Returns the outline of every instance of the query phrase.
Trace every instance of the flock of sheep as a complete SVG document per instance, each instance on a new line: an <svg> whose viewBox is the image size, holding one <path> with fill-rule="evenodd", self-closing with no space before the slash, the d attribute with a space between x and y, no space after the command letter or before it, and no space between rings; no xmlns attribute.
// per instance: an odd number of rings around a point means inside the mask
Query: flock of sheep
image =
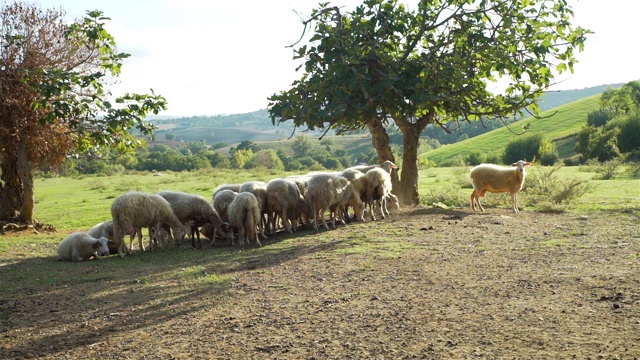
<svg viewBox="0 0 640 360"><path fill-rule="evenodd" d="M155 194L132 191L116 197L111 207L112 220L106 221L95 226L87 232L77 232L70 235L59 245L58 254L60 260L77 261L99 258L117 252L120 257L131 253L133 239L137 237L140 250L145 251L141 229L148 228L150 247L164 248L166 241L174 241L178 246L190 230L193 248L202 248L200 232L213 241L219 236L234 243L237 235L237 245L254 243L261 247L261 240L281 229L292 234L302 223L313 227L317 232L319 219L328 231L326 213L334 228L337 219L345 225L345 220L351 220L350 209L356 221L363 221L366 207L372 220L376 220L376 210L384 218L389 212L389 205L399 210L399 201L392 192L391 172L398 167L389 160L380 165L351 167L339 172L296 175L281 179L273 179L266 183L261 181L250 181L240 184L223 184L214 189L211 202L200 195L174 191L165 191ZM521 190L529 162L519 161L510 167L504 167L491 164L482 164L473 168L470 173L474 189L471 195L471 206L474 211L485 211L478 199L488 192L507 192L511 194L513 211L518 212L517 193ZM128 248L124 239L128 234L130 239Z"/></svg>

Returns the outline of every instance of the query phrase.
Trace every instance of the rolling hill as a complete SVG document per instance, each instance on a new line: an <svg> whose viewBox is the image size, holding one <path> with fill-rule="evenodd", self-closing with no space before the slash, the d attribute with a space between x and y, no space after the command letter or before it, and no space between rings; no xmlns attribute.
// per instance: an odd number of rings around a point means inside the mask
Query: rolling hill
<svg viewBox="0 0 640 360"><path fill-rule="evenodd" d="M494 153L503 148L512 139L523 132L523 126L527 127L527 133L542 133L544 137L555 143L558 148L561 158L571 157L574 153L574 149L576 135L586 123L587 114L599 108L600 95L594 95L544 112L539 119L529 117L511 124L507 127L503 127L463 141L441 147L420 155L438 164L456 156L465 156L471 152L478 151L488 154Z"/></svg>

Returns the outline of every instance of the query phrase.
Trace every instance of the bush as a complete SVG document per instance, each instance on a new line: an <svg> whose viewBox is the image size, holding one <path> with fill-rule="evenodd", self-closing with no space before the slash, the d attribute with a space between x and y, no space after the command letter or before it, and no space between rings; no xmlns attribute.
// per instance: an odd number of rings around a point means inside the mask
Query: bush
<svg viewBox="0 0 640 360"><path fill-rule="evenodd" d="M514 163L520 160L531 161L537 159L542 163L544 157L544 161L543 165L553 165L560 158L554 144L548 140L544 138L542 134L537 133L535 134L529 134L514 139L509 142L505 148L502 161L506 164Z"/></svg>
<svg viewBox="0 0 640 360"><path fill-rule="evenodd" d="M532 205L538 205L542 211L563 212L567 209L569 205L582 196L592 190L592 187L588 180L583 180L576 178L568 180L564 180L559 177L557 171L562 168L558 166L552 167L536 167L535 170L531 170L526 178L523 190L528 196L528 202Z"/></svg>
<svg viewBox="0 0 640 360"><path fill-rule="evenodd" d="M439 166L444 167L455 167L466 166L465 160L464 159L460 154L449 159L447 159L443 161L439 164Z"/></svg>
<svg viewBox="0 0 640 360"><path fill-rule="evenodd" d="M465 160L469 165L474 166L478 165L486 161L486 157L483 153L478 151L475 151L471 153L465 158Z"/></svg>
<svg viewBox="0 0 640 360"><path fill-rule="evenodd" d="M611 160L603 162L602 164L595 169L596 174L595 179L606 180L612 179L619 175L620 171L620 166L622 165L622 161L618 158L616 158Z"/></svg>

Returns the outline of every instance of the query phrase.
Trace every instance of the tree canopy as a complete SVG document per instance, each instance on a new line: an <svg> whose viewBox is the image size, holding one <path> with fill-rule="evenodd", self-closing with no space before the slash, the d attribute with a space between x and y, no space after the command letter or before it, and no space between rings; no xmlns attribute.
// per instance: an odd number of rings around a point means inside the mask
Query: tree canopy
<svg viewBox="0 0 640 360"><path fill-rule="evenodd" d="M88 11L85 17L68 24L62 10L44 10L35 4L17 2L0 7L0 145L0 218L29 222L33 222L34 191L31 172L32 168L48 168L62 163L66 157L75 153L101 154L104 150L113 148L123 152L142 146L143 142L131 130L135 129L145 135L153 134L154 126L144 120L147 114L166 110L166 101L161 95L128 93L117 97L108 91L108 87L121 72L122 62L130 55L117 51L115 40L104 27L107 18L99 11Z"/></svg>
<svg viewBox="0 0 640 360"><path fill-rule="evenodd" d="M414 10L396 0L366 0L353 11L348 13L322 2L303 23L305 28L313 28L313 33L308 43L293 44L294 58L304 61L297 70L302 72L300 79L293 82L290 88L270 96L269 112L274 124L291 121L297 126L313 129L335 129L339 134L346 131L368 129L380 161L389 160L396 162L390 147L386 128L393 122L403 133L402 178L394 180L394 191L398 193L403 203L417 203L417 153L420 134L428 124L436 124L446 131L455 130L461 121L482 121L487 118L505 119L527 111L538 115L537 98L552 85L554 76L565 71L572 71L576 61L575 52L582 49L588 30L572 26L570 22L573 12L565 0L490 0L470 1L464 0L418 1ZM504 91L489 91L500 84L504 84Z"/></svg>

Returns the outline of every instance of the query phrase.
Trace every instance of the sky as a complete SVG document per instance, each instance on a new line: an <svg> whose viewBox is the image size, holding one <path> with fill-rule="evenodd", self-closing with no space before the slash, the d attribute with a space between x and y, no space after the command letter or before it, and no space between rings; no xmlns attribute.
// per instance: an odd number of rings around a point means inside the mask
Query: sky
<svg viewBox="0 0 640 360"><path fill-rule="evenodd" d="M190 116L245 113L267 108L269 96L288 89L293 81L300 78L303 73L294 71L300 63L293 60L293 50L287 47L298 41L304 31L300 16L306 18L321 0L237 0L231 1L211 0L38 0L42 8L64 9L69 20L84 16L87 10L99 10L112 20L107 21L105 27L115 38L119 51L131 54L125 61L117 83L111 89L116 96L126 92L149 93L151 89L168 99L168 109L159 115ZM626 82L640 79L640 69L636 55L637 45L634 41L640 4L639 0L568 0L575 14L572 24L594 31L587 38L584 51L577 54L578 62L574 67L574 74L565 73L555 78L558 82L552 90L580 89L593 86ZM361 2L357 0L334 0L330 4L352 9Z"/></svg>

